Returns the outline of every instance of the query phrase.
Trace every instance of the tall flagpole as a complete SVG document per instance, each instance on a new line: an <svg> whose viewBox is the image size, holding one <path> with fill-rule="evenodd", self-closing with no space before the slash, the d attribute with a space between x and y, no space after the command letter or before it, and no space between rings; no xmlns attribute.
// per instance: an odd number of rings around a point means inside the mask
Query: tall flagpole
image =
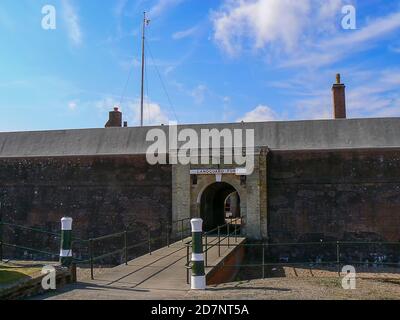
<svg viewBox="0 0 400 320"><path fill-rule="evenodd" d="M146 19L146 12L144 12L143 26L142 35L142 65L141 84L141 127L143 127L144 123L143 117L144 113L144 83L145 63L145 30L146 26L149 22L150 21Z"/></svg>

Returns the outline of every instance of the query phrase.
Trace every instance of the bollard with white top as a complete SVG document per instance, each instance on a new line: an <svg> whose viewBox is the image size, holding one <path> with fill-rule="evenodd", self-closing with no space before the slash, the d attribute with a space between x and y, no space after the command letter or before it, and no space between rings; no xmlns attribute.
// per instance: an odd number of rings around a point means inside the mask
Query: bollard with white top
<svg viewBox="0 0 400 320"><path fill-rule="evenodd" d="M61 219L61 231L62 229L61 238L60 260L61 265L65 267L69 267L71 265L72 261L72 225L73 219L68 217L65 217Z"/></svg>
<svg viewBox="0 0 400 320"><path fill-rule="evenodd" d="M202 234L203 220L198 218L191 220L192 234L192 266L191 289L194 290L206 290L206 283L204 263L204 258L202 238Z"/></svg>

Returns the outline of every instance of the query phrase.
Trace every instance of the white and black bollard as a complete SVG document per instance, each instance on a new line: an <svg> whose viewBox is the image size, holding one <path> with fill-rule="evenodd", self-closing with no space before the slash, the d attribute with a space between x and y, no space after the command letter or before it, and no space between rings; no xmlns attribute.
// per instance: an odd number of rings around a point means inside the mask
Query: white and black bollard
<svg viewBox="0 0 400 320"><path fill-rule="evenodd" d="M194 290L206 290L206 283L204 263L204 258L202 238L202 234L203 220L201 219L191 219L192 235L192 266L191 289Z"/></svg>
<svg viewBox="0 0 400 320"><path fill-rule="evenodd" d="M65 267L69 267L72 263L72 225L73 219L68 217L65 217L61 219L61 231L62 229L61 238L60 260L61 265Z"/></svg>

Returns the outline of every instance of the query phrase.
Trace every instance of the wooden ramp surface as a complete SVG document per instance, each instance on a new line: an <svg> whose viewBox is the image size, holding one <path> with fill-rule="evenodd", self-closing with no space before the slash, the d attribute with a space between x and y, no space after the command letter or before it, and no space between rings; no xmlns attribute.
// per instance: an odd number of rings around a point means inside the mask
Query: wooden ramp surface
<svg viewBox="0 0 400 320"><path fill-rule="evenodd" d="M187 258L187 251L185 243L191 240L188 238L183 242L178 242L173 244L169 247L165 247L153 252L151 255L145 255L129 262L127 266L123 265L113 268L101 275L95 276L95 280L90 280L66 286L59 293L41 297L41 299L62 300L81 300L130 299L182 299L189 297L190 293L190 285L187 284L187 275L185 266ZM218 246L212 247L208 252L208 263L210 266L216 266L233 252L237 246L245 241L245 238L238 237L237 239L231 238L229 249L227 238L222 242L221 251L221 257L219 257L218 250ZM213 245L219 240L215 237L208 237L208 243ZM207 267L206 274L211 272L214 267Z"/></svg>

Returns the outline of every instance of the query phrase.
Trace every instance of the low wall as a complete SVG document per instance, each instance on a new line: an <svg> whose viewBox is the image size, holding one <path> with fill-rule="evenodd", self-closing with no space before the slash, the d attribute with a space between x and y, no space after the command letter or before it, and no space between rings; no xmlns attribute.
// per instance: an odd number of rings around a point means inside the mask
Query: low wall
<svg viewBox="0 0 400 320"><path fill-rule="evenodd" d="M42 279L47 275L42 275L29 279L24 279L13 285L7 288L0 290L0 300L18 300L25 299L50 292L42 289ZM76 270L68 269L69 268L56 267L56 288L60 289L67 284L71 283L76 282Z"/></svg>
<svg viewBox="0 0 400 320"><path fill-rule="evenodd" d="M238 245L220 262L211 270L206 274L206 279L207 285L212 285L230 282L234 281L234 280L240 269L240 267L235 267L241 264L244 258L245 254L245 246ZM230 266L236 266L234 267L228 267Z"/></svg>

